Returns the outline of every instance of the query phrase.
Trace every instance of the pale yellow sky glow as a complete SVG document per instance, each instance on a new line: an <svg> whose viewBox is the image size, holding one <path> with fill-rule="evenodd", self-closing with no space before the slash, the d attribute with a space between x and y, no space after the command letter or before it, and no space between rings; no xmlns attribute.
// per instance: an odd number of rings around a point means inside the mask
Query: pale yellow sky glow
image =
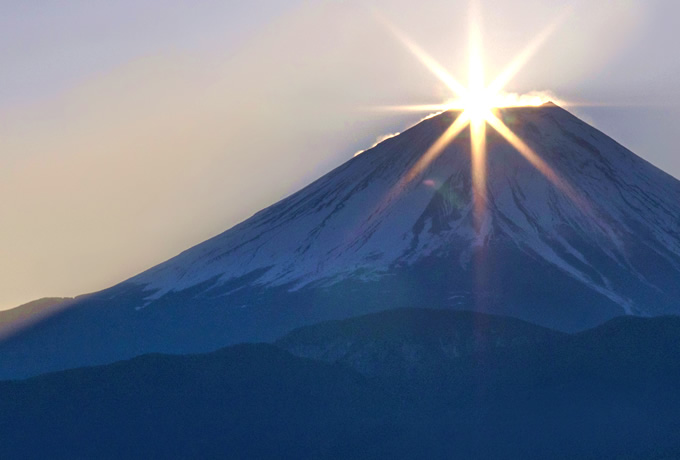
<svg viewBox="0 0 680 460"><path fill-rule="evenodd" d="M214 0L200 4L178 0L162 13L128 0L95 7L87 3L33 8L20 1L0 5L0 40L17 45L0 50L0 270L0 310L46 296L71 296L106 288L219 233L322 175L386 133L400 132L452 98L451 83L433 77L371 13L376 9L402 31L402 36L440 66L453 81L468 83L467 1L434 0L418 3L403 0L301 2L269 0L263 5L229 5ZM500 74L507 106L542 102L546 89L569 101L635 105L645 100L679 106L680 61L668 43L676 43L677 26L663 4L638 0L614 0L598 4L560 0L516 0L502 3L480 0L484 73L489 80ZM583 110L579 115L676 176L680 173L680 160L667 152L657 155L660 125L598 112ZM382 110L399 106L430 106L424 113ZM571 4L574 13L552 25ZM521 73L507 65L518 55ZM663 130L680 134L680 123ZM636 120L641 136L630 134Z"/></svg>

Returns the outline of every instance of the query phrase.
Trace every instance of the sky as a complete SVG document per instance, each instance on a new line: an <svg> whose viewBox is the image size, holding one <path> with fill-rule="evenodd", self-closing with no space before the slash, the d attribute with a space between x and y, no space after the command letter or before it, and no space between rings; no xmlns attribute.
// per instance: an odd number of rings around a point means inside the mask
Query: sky
<svg viewBox="0 0 680 460"><path fill-rule="evenodd" d="M3 0L0 9L0 310L45 296L73 296L109 287L225 230L340 165L384 135L404 130L428 113L393 113L370 110L378 105L439 104L451 96L446 88L404 48L377 18L386 17L463 81L467 74L468 0L323 1L273 0L242 2L171 0L84 0L31 2ZM484 63L490 75L499 71L549 23L564 15L561 25L506 89L513 92L550 91L558 100L590 103L569 109L664 171L680 178L680 52L680 5L670 0L481 0Z"/></svg>

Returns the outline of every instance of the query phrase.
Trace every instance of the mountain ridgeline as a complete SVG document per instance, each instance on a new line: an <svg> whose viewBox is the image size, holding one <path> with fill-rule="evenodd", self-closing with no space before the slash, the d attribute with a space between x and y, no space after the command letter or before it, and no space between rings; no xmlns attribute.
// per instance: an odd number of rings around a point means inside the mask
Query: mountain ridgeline
<svg viewBox="0 0 680 460"><path fill-rule="evenodd" d="M475 230L471 193L469 132L464 130L421 174L394 194L396 188L418 160L448 127L457 113L446 112L426 120L354 158L308 186L219 235L155 267L104 291L77 298L36 321L8 321L0 327L0 378L19 378L57 370L112 362L148 353L199 353L242 342L273 341L296 328L326 320L347 318L386 309L408 307L474 311L509 316L562 332L582 331L622 315L656 316L680 313L680 182L640 158L600 132L553 104L502 110L502 120L583 198L583 203L571 199L490 128L488 134L486 217L481 233Z"/></svg>
<svg viewBox="0 0 680 460"><path fill-rule="evenodd" d="M341 321L332 321L295 330L273 344L244 344L201 355L146 355L113 364L57 372L20 381L0 382L0 457L5 458L366 458L574 459L678 458L680 454L680 396L676 388L680 373L680 317L619 317L591 330L573 334L557 332L511 318L452 310L397 309Z"/></svg>

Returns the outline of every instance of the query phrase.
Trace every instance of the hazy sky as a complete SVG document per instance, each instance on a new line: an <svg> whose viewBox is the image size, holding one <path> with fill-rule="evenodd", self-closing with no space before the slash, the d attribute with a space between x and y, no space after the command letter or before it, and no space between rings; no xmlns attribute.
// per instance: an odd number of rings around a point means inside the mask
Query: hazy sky
<svg viewBox="0 0 680 460"><path fill-rule="evenodd" d="M468 0L314 1L273 0L256 2L155 0L83 0L30 2L2 0L0 8L0 308L8 308L39 297L76 295L108 287L224 230L337 166L384 134L403 130L426 114L391 114L365 110L370 106L441 102L451 96L376 20L374 10L389 18L462 80L466 75ZM574 7L570 16L507 89L516 93L547 89L563 100L589 101L600 105L575 109L575 113L672 175L680 178L680 54L680 5L671 0L513 0L482 0L485 60L489 75L500 69L567 6Z"/></svg>

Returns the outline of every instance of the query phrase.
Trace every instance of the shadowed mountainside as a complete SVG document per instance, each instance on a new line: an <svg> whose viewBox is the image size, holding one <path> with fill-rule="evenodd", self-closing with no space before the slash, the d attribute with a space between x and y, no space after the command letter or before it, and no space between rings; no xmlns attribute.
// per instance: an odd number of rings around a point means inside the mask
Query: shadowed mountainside
<svg viewBox="0 0 680 460"><path fill-rule="evenodd" d="M6 310L0 310L0 324L15 323L34 318L42 314L46 314L51 309L73 299L69 297L46 297L23 304L17 307Z"/></svg>
<svg viewBox="0 0 680 460"><path fill-rule="evenodd" d="M427 310L396 310L343 321L324 323L292 332L274 345L239 345L208 354L180 356L148 355L109 365L58 372L21 381L0 382L0 455L4 458L146 458L150 455L167 457L348 458L671 458L680 454L680 397L676 389L680 376L680 317L619 318L586 332L570 335L551 331L513 319L462 312ZM295 356L286 350L316 359Z"/></svg>

